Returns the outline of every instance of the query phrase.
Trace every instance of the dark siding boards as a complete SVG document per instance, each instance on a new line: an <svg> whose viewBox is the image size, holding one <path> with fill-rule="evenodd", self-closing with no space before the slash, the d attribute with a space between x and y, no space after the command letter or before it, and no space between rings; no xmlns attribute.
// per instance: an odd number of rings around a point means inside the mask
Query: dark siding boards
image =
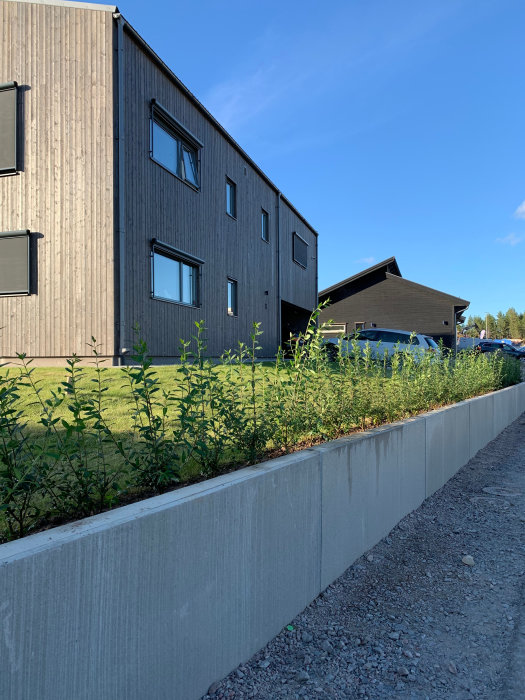
<svg viewBox="0 0 525 700"><path fill-rule="evenodd" d="M3 38L0 48L0 82L17 81L19 121L17 173L0 177L0 232L31 230L31 295L0 296L0 359L22 351L35 358L64 358L74 353L85 357L92 335L99 341L102 355L112 357L117 354L116 335L121 310L124 319L119 346L132 348L134 322L138 322L153 354L159 358L178 356L180 338L189 339L195 332L195 321L206 320L210 354L218 355L241 340L248 341L253 321L262 324L262 354L274 354L280 339L280 298L311 311L316 302L316 236L263 176L191 99L128 31L123 32L123 51L117 53L117 23L111 10L0 1L0 20ZM198 192L149 158L151 100L155 99L204 145L200 152L201 185ZM203 261L200 279L200 308L151 299L151 241L155 238ZM308 265L305 271L292 261L291 237L294 230L308 242ZM238 282L238 317L227 315L227 278ZM235 219L226 214L226 177L237 185L237 210ZM118 140L119 96L119 65L122 69L123 140ZM269 243L261 238L261 208L269 214ZM11 129L13 103L2 105L3 122ZM123 151L124 188L119 193L117 171ZM7 138L6 161L11 168L13 151ZM119 299L122 266L124 296ZM124 202L122 223L119 219L121 198Z"/></svg>
<svg viewBox="0 0 525 700"><path fill-rule="evenodd" d="M278 240L277 213L278 195L143 50L129 33L124 33L124 74L126 198L125 203L126 257L125 286L126 311L124 345L130 347L132 340L131 327L138 322L154 356L167 357L179 355L180 338L189 339L195 332L195 321L204 320L208 327L208 353L219 356L226 348L235 348L239 340L248 342L253 322L260 322L263 332L261 354L273 355L279 343L278 312ZM162 168L149 157L151 102L153 98L204 144L200 152L200 190L196 191ZM315 236L281 200L280 206L282 258L282 275L285 280L282 297L311 310L316 302L315 273L316 267ZM200 309L151 299L150 240L156 238L203 261L200 279ZM294 229L308 241L312 259L307 272L292 262L291 236ZM238 292L238 317L227 314L227 278L236 279ZM227 178L236 185L236 219L226 214L226 184ZM269 243L261 239L261 208L269 213Z"/></svg>
<svg viewBox="0 0 525 700"><path fill-rule="evenodd" d="M455 337L454 303L451 298L437 291L415 285L394 275L377 272L370 278L359 279L357 284L334 291L329 296L333 303L321 313L320 322L332 320L336 323L347 323L347 331L353 330L356 322L365 322L368 328L373 322L378 327L397 328L427 334L437 338L442 337L447 345L453 345ZM449 322L446 327L444 321Z"/></svg>
<svg viewBox="0 0 525 700"><path fill-rule="evenodd" d="M312 312L317 304L317 237L282 200L281 202L280 217L281 271L281 296L284 301ZM293 236L296 232L308 245L306 253L307 259L307 265L306 269L293 260Z"/></svg>

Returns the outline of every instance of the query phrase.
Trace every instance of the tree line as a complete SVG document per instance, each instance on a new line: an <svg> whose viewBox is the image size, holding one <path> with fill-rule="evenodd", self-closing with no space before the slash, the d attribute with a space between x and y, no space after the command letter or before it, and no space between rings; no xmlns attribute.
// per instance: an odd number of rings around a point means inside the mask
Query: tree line
<svg viewBox="0 0 525 700"><path fill-rule="evenodd" d="M478 316L469 316L466 323L458 327L461 333L469 337L479 337L481 331L486 329L488 337L495 338L525 339L525 312L520 314L515 309L511 307L505 313L500 311L496 315L488 314L484 317Z"/></svg>

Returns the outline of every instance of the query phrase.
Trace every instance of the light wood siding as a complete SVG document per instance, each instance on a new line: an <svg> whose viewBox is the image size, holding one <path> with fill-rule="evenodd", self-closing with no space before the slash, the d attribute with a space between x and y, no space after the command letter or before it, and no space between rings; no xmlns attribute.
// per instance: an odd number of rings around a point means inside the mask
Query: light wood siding
<svg viewBox="0 0 525 700"><path fill-rule="evenodd" d="M442 337L446 345L452 346L455 338L454 311L454 303L452 299L438 291L416 285L394 275L378 272L351 285L335 291L329 295L333 303L320 314L320 322L332 320L336 323L347 323L348 332L354 330L356 322L365 322L367 329L375 322L376 326L405 330L430 335L437 338ZM443 325L443 321L448 321L448 326Z"/></svg>
<svg viewBox="0 0 525 700"><path fill-rule="evenodd" d="M281 215L280 219L281 239L281 295L283 300L312 312L317 304L317 236L302 221L285 202L281 202ZM293 235L294 231L308 244L307 255L307 265L306 270L293 260Z"/></svg>
<svg viewBox="0 0 525 700"><path fill-rule="evenodd" d="M126 188L125 207L125 346L132 345L132 324L138 323L153 355L161 358L179 355L179 339L189 339L195 332L195 321L204 320L207 326L208 352L215 357L228 348L235 348L239 340L248 342L253 321L261 322L264 333L261 339L262 355L274 354L279 343L277 285L277 194L162 70L153 61L126 31L124 37L125 167ZM200 191L196 191L150 159L150 105L153 98L204 144L200 152ZM151 298L150 254L152 237L205 261L201 268L200 287L201 308L188 307ZM238 281L238 318L227 315L227 277ZM226 215L226 177L235 182L237 191L237 220ZM269 244L261 239L261 207L269 213Z"/></svg>
<svg viewBox="0 0 525 700"><path fill-rule="evenodd" d="M32 233L32 252L36 254L32 285L34 293L30 296L0 297L0 357L10 357L20 350L35 358L89 354L88 342L93 334L102 345L101 350L105 355L114 355L113 261L113 53L112 48L113 22L111 12L0 1L2 40L0 47L0 82L18 81L21 113L19 141L22 172L0 178L0 231L30 229Z"/></svg>

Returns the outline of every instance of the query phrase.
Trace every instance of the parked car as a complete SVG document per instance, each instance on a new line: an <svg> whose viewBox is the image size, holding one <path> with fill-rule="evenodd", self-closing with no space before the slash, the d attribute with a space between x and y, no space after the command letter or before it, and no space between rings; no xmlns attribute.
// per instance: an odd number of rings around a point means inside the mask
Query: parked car
<svg viewBox="0 0 525 700"><path fill-rule="evenodd" d="M353 355L354 346L358 346L363 354L368 344L371 356L375 359L383 359L386 354L389 358L396 352L406 351L422 356L427 352L433 353L437 356L441 354L437 344L431 337L406 331L394 329L373 328L369 329L360 329L349 335L341 337L324 339L327 351L334 358L339 353L346 355ZM335 349L330 351L330 345Z"/></svg>
<svg viewBox="0 0 525 700"><path fill-rule="evenodd" d="M511 356L520 359L525 358L525 354L521 351L513 346L503 342L494 341L484 341L478 344L475 351L482 353L489 353L500 352L506 356Z"/></svg>

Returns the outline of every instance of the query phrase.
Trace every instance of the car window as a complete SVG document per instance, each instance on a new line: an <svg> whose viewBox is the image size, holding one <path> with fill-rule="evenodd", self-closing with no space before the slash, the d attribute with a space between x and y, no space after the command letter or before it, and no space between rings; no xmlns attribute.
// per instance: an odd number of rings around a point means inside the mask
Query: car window
<svg viewBox="0 0 525 700"><path fill-rule="evenodd" d="M381 331L382 338L383 342L393 343L394 344L398 343L407 345L410 344L410 338L412 334L408 333L389 331ZM420 343L418 338L414 336L412 339L412 345L419 345Z"/></svg>
<svg viewBox="0 0 525 700"><path fill-rule="evenodd" d="M438 344L435 342L433 338L426 336L425 335L425 339L430 347L437 349L439 348Z"/></svg>
<svg viewBox="0 0 525 700"><path fill-rule="evenodd" d="M376 331L370 330L358 330L347 337L349 341L355 339L365 341L376 341Z"/></svg>

